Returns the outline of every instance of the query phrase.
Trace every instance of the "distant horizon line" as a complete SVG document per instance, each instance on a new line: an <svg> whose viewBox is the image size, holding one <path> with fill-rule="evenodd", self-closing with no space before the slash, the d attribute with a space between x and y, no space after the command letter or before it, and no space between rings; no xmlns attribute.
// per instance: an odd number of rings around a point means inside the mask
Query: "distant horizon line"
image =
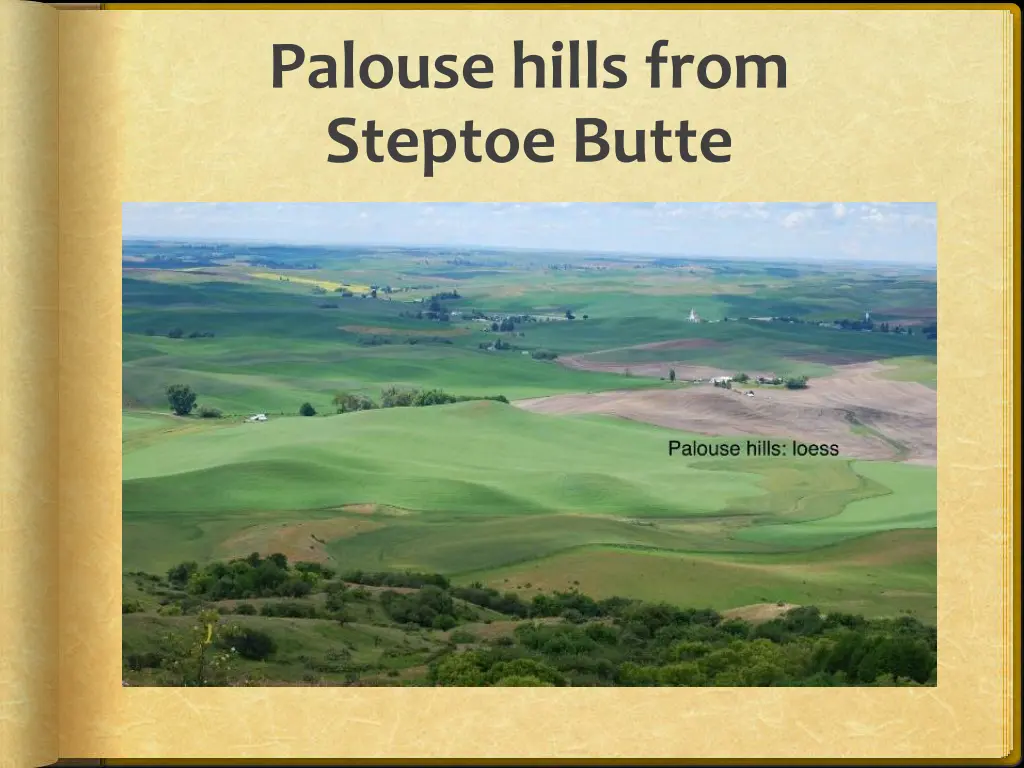
<svg viewBox="0 0 1024 768"><path fill-rule="evenodd" d="M146 235L122 235L122 244L129 241L144 242L156 242L282 246L302 248L353 248L357 247L378 248L432 249L443 248L458 250L472 249L491 252L514 251L529 253L573 254L578 255L594 254L625 257L732 261L755 261L784 263L788 262L801 263L809 262L820 263L822 258L834 264L885 265L912 267L927 271L937 271L937 265L896 259L858 259L854 257L830 257L796 256L787 257L771 256L738 256L675 254L638 251L626 252L619 250L549 248L533 246L427 243L418 244L379 242L294 242L257 239Z"/></svg>

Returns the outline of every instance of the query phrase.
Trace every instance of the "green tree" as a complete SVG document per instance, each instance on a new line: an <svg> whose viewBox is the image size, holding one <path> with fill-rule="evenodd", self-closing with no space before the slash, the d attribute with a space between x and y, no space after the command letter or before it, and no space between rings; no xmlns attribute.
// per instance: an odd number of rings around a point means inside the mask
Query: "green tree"
<svg viewBox="0 0 1024 768"><path fill-rule="evenodd" d="M530 678L538 680L537 684L557 686L565 686L567 682L563 675L549 664L532 659L520 658L510 661L503 661L493 665L488 671L487 678L492 681L492 685L510 685L499 681L522 678Z"/></svg>
<svg viewBox="0 0 1024 768"><path fill-rule="evenodd" d="M434 670L433 675L436 685L447 687L475 687L484 685L484 677L479 660L478 654L471 652L452 654L438 664Z"/></svg>
<svg viewBox="0 0 1024 768"><path fill-rule="evenodd" d="M316 415L316 411L314 407L308 402L301 404L299 411L299 414L303 416L310 417Z"/></svg>
<svg viewBox="0 0 1024 768"><path fill-rule="evenodd" d="M171 409L177 415L182 416L189 415L195 406L197 395L188 385L176 384L167 387L166 393Z"/></svg>
<svg viewBox="0 0 1024 768"><path fill-rule="evenodd" d="M358 395L345 392L340 392L334 396L332 402L336 407L338 413L345 413L363 410L368 410L375 409L377 406L371 399L362 395Z"/></svg>
<svg viewBox="0 0 1024 768"><path fill-rule="evenodd" d="M670 369L669 374L669 381L671 382L675 382L676 380L676 373L674 369Z"/></svg>

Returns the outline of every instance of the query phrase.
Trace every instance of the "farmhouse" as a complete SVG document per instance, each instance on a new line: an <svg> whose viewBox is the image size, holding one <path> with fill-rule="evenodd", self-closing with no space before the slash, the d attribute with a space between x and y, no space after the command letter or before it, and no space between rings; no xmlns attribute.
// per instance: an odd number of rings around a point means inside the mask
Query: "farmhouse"
<svg viewBox="0 0 1024 768"><path fill-rule="evenodd" d="M261 413L252 416L246 421L253 422L265 422L268 420L266 414Z"/></svg>

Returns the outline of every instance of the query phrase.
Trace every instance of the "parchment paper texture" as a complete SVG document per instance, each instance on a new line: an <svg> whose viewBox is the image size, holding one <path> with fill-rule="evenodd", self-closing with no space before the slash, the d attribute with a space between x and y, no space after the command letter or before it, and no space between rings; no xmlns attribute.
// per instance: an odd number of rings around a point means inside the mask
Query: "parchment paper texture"
<svg viewBox="0 0 1024 768"><path fill-rule="evenodd" d="M36 189L30 209L21 210L2 184L4 216L19 216L19 237L2 236L3 447L25 465L4 462L2 555L16 586L34 564L59 567L59 587L33 591L44 604L31 603L15 589L3 592L3 647L21 647L18 658L0 660L1 688L30 693L36 706L22 723L53 722L53 677L43 674L59 626L59 753L77 757L604 757L995 757L1009 752L1010 586L1009 430L1011 197L1011 12L1004 10L953 11L571 11L69 11L37 35L59 53L60 324L59 402L47 385L55 380L51 347L54 274L32 255L52 245L51 187ZM305 201L936 201L939 221L939 685L933 689L122 689L120 683L121 464L120 223L122 202ZM560 138L556 163L470 164L452 161L426 180L415 165L328 164L327 123L344 114L394 127L456 126L469 117L520 131L547 126ZM489 54L497 66L493 89L444 91L271 89L271 45L283 41L337 56L347 38L365 52ZM574 164L571 155L572 122L590 115L628 129L681 120L731 131L734 157L729 164ZM790 67L787 89L650 90L642 61L658 38L682 53L783 53ZM511 86L511 44L520 38L543 50L554 40L598 40L602 50L625 53L631 83L620 90L514 90ZM43 104L55 105L44 53L33 63L9 51L7 19L3 30L3 168L23 183L35 170L15 162L6 134L10 100L30 86ZM59 487L44 457L54 446L48 414L59 414ZM47 550L54 487L61 505L56 564ZM41 105L38 120L38 142L56 142ZM15 365L31 347L34 363ZM44 426L29 430L27 410ZM59 625L45 623L59 605Z"/></svg>

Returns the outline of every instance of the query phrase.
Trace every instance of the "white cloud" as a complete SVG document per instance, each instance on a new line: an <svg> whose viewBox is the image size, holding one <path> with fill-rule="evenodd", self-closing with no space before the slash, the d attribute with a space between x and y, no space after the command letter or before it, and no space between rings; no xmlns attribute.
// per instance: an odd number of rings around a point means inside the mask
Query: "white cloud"
<svg viewBox="0 0 1024 768"><path fill-rule="evenodd" d="M814 213L812 209L804 209L806 210L794 211L788 214L782 219L781 223L784 228L790 229L794 229L802 226L814 217Z"/></svg>

